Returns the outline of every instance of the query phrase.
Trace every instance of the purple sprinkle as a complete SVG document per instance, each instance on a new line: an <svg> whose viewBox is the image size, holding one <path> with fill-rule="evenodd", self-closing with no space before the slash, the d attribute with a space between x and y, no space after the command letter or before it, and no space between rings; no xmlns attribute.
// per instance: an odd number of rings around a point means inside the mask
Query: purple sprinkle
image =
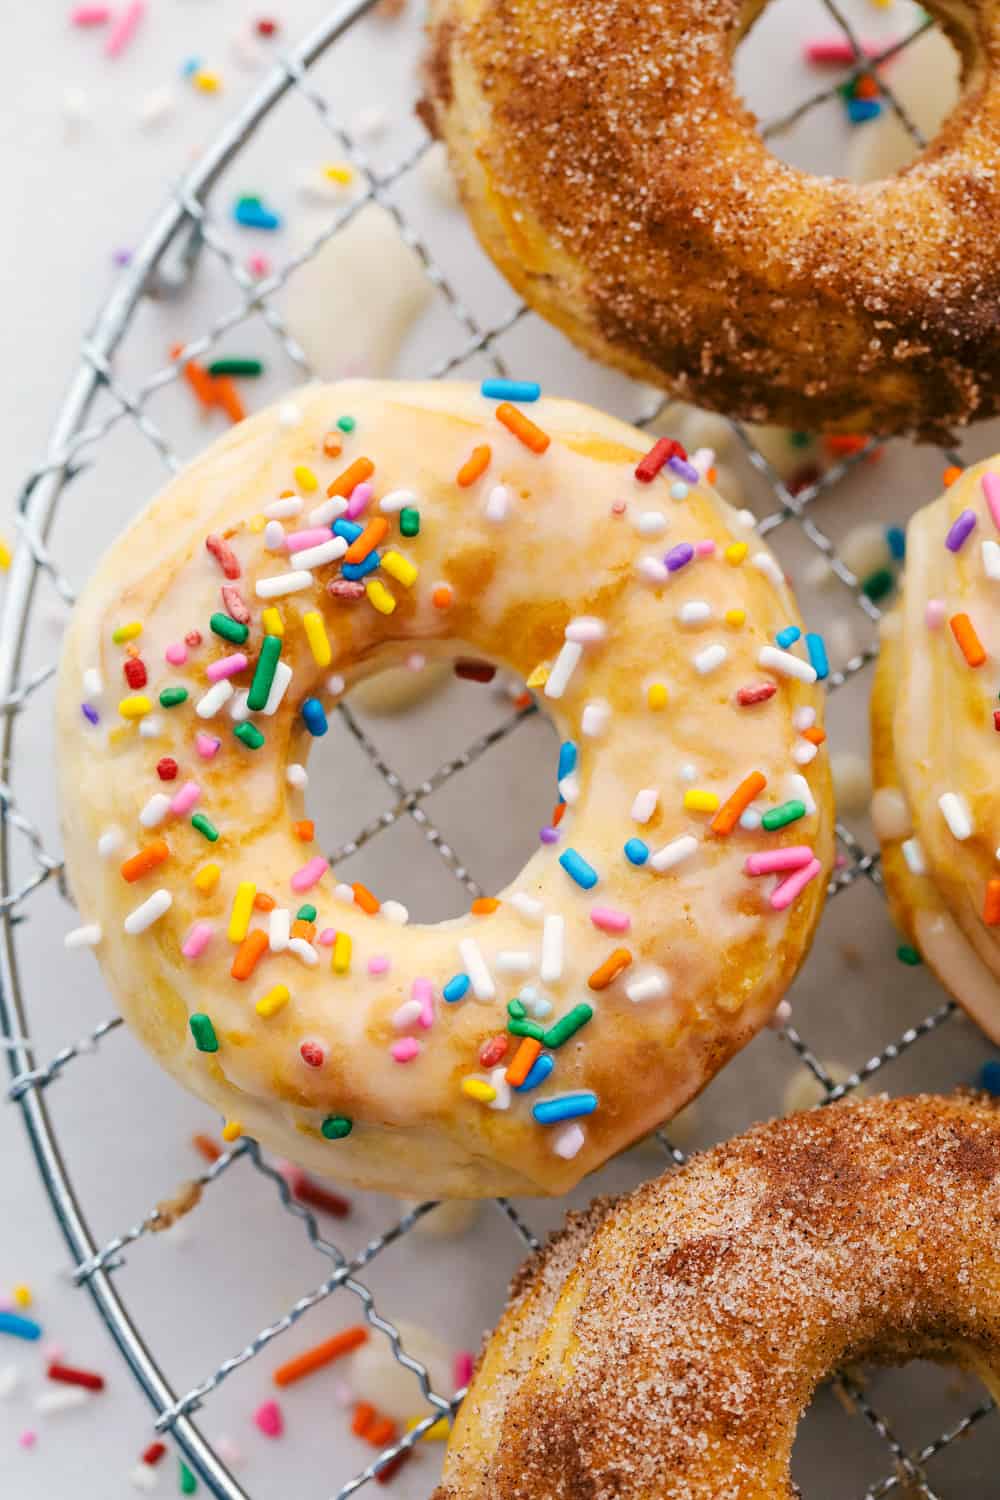
<svg viewBox="0 0 1000 1500"><path fill-rule="evenodd" d="M669 572L678 571L689 563L695 555L693 546L687 542L679 544L671 549L665 554L664 562Z"/></svg>
<svg viewBox="0 0 1000 1500"><path fill-rule="evenodd" d="M81 708L83 714L90 724L95 725L99 724L99 715L96 709L87 703L82 703Z"/></svg>
<svg viewBox="0 0 1000 1500"><path fill-rule="evenodd" d="M955 553L959 551L976 525L977 521L976 513L971 509L964 509L956 519L952 525L946 537L945 545L951 552Z"/></svg>
<svg viewBox="0 0 1000 1500"><path fill-rule="evenodd" d="M121 268L130 264L132 257L132 251L127 248L118 248L113 253L113 262L115 266Z"/></svg>
<svg viewBox="0 0 1000 1500"><path fill-rule="evenodd" d="M689 462L675 455L668 460L667 466L671 471L690 484L697 484L700 477L697 470Z"/></svg>
<svg viewBox="0 0 1000 1500"><path fill-rule="evenodd" d="M550 825L547 825L540 830L540 839L543 844L553 844L558 841L559 837L558 829Z"/></svg>

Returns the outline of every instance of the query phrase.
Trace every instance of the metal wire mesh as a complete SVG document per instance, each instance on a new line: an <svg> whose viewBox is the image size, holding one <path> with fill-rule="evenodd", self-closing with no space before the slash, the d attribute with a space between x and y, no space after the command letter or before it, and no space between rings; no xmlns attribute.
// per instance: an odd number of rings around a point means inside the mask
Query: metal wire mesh
<svg viewBox="0 0 1000 1500"><path fill-rule="evenodd" d="M66 605L74 594L47 542L61 501L80 472L123 426L141 435L170 471L181 462L152 410L153 397L179 379L186 361L206 354L229 332L258 317L305 376L309 361L286 327L274 299L298 269L372 201L385 207L451 316L460 342L427 373L440 378L479 356L499 374L508 373L500 341L530 314L516 302L502 315L483 319L465 302L394 196L428 148L425 142L389 169L375 170L309 75L313 65L367 10L372 0L350 0L277 68L238 119L177 189L82 348L81 365L54 431L49 451L25 484L18 513L19 543L7 598L0 651L3 769L0 784L1 1008L12 1077L7 1094L22 1111L44 1180L73 1256L75 1282L89 1290L154 1407L157 1431L170 1434L213 1494L232 1500L248 1495L192 1419L214 1390L337 1290L356 1297L363 1319L418 1381L427 1416L338 1490L340 1500L369 1482L459 1401L432 1390L426 1368L407 1353L393 1324L382 1317L360 1274L436 1205L422 1203L351 1257L324 1235L313 1213L295 1199L285 1178L249 1139L224 1152L196 1181L207 1192L235 1167L258 1174L272 1186L278 1208L298 1223L324 1264L325 1277L198 1382L179 1395L161 1372L113 1283L125 1251L163 1227L159 1207L101 1244L95 1241L62 1159L45 1094L77 1058L113 1046L121 1018L112 1017L41 1062L28 1039L35 999L18 982L18 927L34 894L53 882L68 901L60 860L16 799L18 723L56 668L25 669L23 647L38 585L44 577ZM221 174L283 97L303 99L358 175L363 188L306 248L260 280L249 274L229 246L212 206L212 191ZM427 800L538 712L523 706L412 786L346 705L339 708L345 728L386 786L392 802L331 854L333 863L350 857L404 819L412 822L456 883L475 896L481 887L426 809ZM173 359L131 387L116 370L114 355L144 296L179 296L204 256L225 270L237 299ZM793 492L740 424L732 424L739 443L773 499L758 525L762 535L797 532L810 555L822 554L869 627L881 614L816 518L818 501L828 496L872 453L874 441ZM890 1471L865 1491L867 1500L880 1500L895 1489L935 1500L927 1466L995 1410L988 1400L925 1444L908 1451L853 1377L841 1376L841 1386L887 1449ZM945 1001L863 1061L841 1082L832 1077L806 1039L789 1023L780 1035L831 1103L857 1088L948 1022L956 1007ZM877 67L925 32L930 20L871 60L834 0L824 0L829 13L854 50L855 63L835 84L762 127L766 138L787 130L844 84L868 73L878 77L883 98L919 143L921 137ZM831 899L864 882L881 895L880 857L840 822L836 832L844 859L830 883ZM864 646L831 674L826 687L833 694L869 671L876 650ZM515 1205L500 1199L498 1213L529 1249L540 1241ZM668 402L645 395L631 415L642 426L661 420ZM685 1154L658 1132L667 1162L681 1164ZM90 416L99 392L104 410Z"/></svg>

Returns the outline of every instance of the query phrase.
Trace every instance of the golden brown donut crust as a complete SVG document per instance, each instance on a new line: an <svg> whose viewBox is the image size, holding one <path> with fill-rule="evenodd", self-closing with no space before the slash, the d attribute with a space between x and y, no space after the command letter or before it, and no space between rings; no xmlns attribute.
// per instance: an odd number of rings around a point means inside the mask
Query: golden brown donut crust
<svg viewBox="0 0 1000 1500"><path fill-rule="evenodd" d="M734 86L731 63L736 46L763 8L759 0L671 0L670 5L598 0L431 0L424 119L446 143L470 219L484 247L526 301L592 355L696 403L742 418L819 429L942 435L1000 405L1000 270L994 250L1000 218L1000 81L1000 24L996 0L931 5L962 55L964 97L922 157L895 178L865 185L805 174L772 157Z"/></svg>
<svg viewBox="0 0 1000 1500"><path fill-rule="evenodd" d="M487 1347L455 1425L437 1500L784 1500L793 1500L789 1461L797 1424L823 1375L853 1360L893 1363L924 1357L964 1365L1000 1392L1000 1279L995 1246L1000 1223L1000 1107L982 1096L922 1097L844 1103L757 1127L611 1205L595 1204L596 1227L579 1220L516 1280L511 1304Z"/></svg>

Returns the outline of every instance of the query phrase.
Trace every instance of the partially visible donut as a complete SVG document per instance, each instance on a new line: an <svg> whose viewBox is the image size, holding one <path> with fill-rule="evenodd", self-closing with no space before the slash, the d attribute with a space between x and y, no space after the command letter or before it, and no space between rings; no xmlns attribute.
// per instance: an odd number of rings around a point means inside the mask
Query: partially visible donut
<svg viewBox="0 0 1000 1500"><path fill-rule="evenodd" d="M666 5L624 0L431 0L424 117L448 148L466 208L483 246L524 298L592 355L695 402L741 418L807 429L889 433L908 429L930 437L996 411L1000 402L1000 264L993 250L1000 228L1000 67L997 0L930 4L962 56L964 97L920 160L895 177L865 185L807 174L771 156L732 79L732 54L761 11L765 0L672 0Z"/></svg>
<svg viewBox="0 0 1000 1500"><path fill-rule="evenodd" d="M965 1366L1000 1397L1000 1292L996 1248L1000 1225L1000 1105L972 1095L842 1103L753 1129L611 1205L596 1203L589 1219L577 1217L516 1279L508 1308L488 1343L453 1428L441 1485L432 1500L579 1500L582 1496L658 1500L794 1500L789 1468L796 1427L822 1378L848 1363L929 1359Z"/></svg>

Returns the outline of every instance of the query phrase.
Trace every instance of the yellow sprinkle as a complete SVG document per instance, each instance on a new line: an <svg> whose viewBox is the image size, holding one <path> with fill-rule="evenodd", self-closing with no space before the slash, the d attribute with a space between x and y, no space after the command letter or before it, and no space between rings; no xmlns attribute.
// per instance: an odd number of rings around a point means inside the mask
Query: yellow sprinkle
<svg viewBox="0 0 1000 1500"><path fill-rule="evenodd" d="M246 937L256 894L256 887L253 882L243 881L238 884L233 902L228 930L229 941L239 943Z"/></svg>
<svg viewBox="0 0 1000 1500"><path fill-rule="evenodd" d="M544 686L548 679L550 669L549 664L543 662L536 667L526 681L526 686L530 689Z"/></svg>
<svg viewBox="0 0 1000 1500"><path fill-rule="evenodd" d="M381 581L377 579L371 579L366 584L366 591L368 599L377 611L385 615L393 613L396 607L396 601L394 597Z"/></svg>
<svg viewBox="0 0 1000 1500"><path fill-rule="evenodd" d="M656 711L664 709L668 701L668 691L664 684L658 682L650 685L647 691L647 702L650 709Z"/></svg>
<svg viewBox="0 0 1000 1500"><path fill-rule="evenodd" d="M323 618L319 611L311 610L303 614L303 624L308 642L315 661L321 667L326 667L331 663L332 653Z"/></svg>
<svg viewBox="0 0 1000 1500"><path fill-rule="evenodd" d="M132 622L116 628L112 634L112 639L115 644L123 644L139 636L142 632L143 627L141 622Z"/></svg>
<svg viewBox="0 0 1000 1500"><path fill-rule="evenodd" d="M134 694L121 699L118 706L119 714L126 719L138 719L151 712L153 705L151 699L143 694Z"/></svg>
<svg viewBox="0 0 1000 1500"><path fill-rule="evenodd" d="M492 1103L497 1098L497 1091L493 1086L478 1078L469 1076L463 1079L461 1083L461 1089L464 1094L477 1101L486 1104Z"/></svg>
<svg viewBox="0 0 1000 1500"><path fill-rule="evenodd" d="M220 867L214 863L208 863L195 873L194 884L199 891L207 893L215 887L220 877Z"/></svg>
<svg viewBox="0 0 1000 1500"><path fill-rule="evenodd" d="M222 1138L227 1142L232 1142L238 1140L242 1134L243 1127L241 1123L237 1120L226 1121L221 1131Z"/></svg>
<svg viewBox="0 0 1000 1500"><path fill-rule="evenodd" d="M283 1008L290 998L290 990L283 984L278 984L256 1002L256 1013L263 1018L270 1018Z"/></svg>
<svg viewBox="0 0 1000 1500"><path fill-rule="evenodd" d="M726 624L733 627L740 627L746 622L746 611L741 608L733 608L726 611L724 617Z"/></svg>
<svg viewBox="0 0 1000 1500"><path fill-rule="evenodd" d="M2 538L0 538L0 569L6 571L10 567L12 559L12 551L8 543Z"/></svg>
<svg viewBox="0 0 1000 1500"><path fill-rule="evenodd" d="M390 549L385 552L381 558L382 570L405 587L410 588L418 576L418 569L416 565L399 553Z"/></svg>
<svg viewBox="0 0 1000 1500"><path fill-rule="evenodd" d="M720 803L717 794L703 789L691 788L685 792L683 802L685 810L696 812L712 813L718 810Z"/></svg>
<svg viewBox="0 0 1000 1500"><path fill-rule="evenodd" d="M115 748L127 739L131 739L133 735L133 730L131 725L121 725L109 730L108 735L108 742L111 747Z"/></svg>
<svg viewBox="0 0 1000 1500"><path fill-rule="evenodd" d="M450 1432L450 1425L446 1417L440 1417L422 1434L421 1441L446 1441ZM421 1417L414 1417L407 1420L406 1426L407 1431L411 1431L425 1419Z"/></svg>
<svg viewBox="0 0 1000 1500"><path fill-rule="evenodd" d="M736 566L742 563L746 557L748 552L748 544L744 543L732 543L725 548L724 555L727 562L732 566Z"/></svg>
<svg viewBox="0 0 1000 1500"><path fill-rule="evenodd" d="M332 969L334 973L341 974L347 973L350 967L352 948L352 940L348 934L342 931L337 933L332 952Z"/></svg>
<svg viewBox="0 0 1000 1500"><path fill-rule="evenodd" d="M262 611L261 621L264 633L282 638L284 634L284 622L279 610L272 605Z"/></svg>
<svg viewBox="0 0 1000 1500"><path fill-rule="evenodd" d="M341 185L349 185L353 180L354 173L350 167L340 164L329 164L323 168L324 177Z"/></svg>
<svg viewBox="0 0 1000 1500"><path fill-rule="evenodd" d="M308 494L318 489L318 481L312 469L305 465L301 464L295 466L293 472L295 480L299 487Z"/></svg>
<svg viewBox="0 0 1000 1500"><path fill-rule="evenodd" d="M24 1284L17 1284L12 1291L12 1297L17 1306L24 1308L29 1307L32 1303L33 1298L30 1288Z"/></svg>
<svg viewBox="0 0 1000 1500"><path fill-rule="evenodd" d="M221 87L221 80L218 74L211 71L199 69L193 76L193 82L196 88L205 93L217 93Z"/></svg>
<svg viewBox="0 0 1000 1500"><path fill-rule="evenodd" d="M267 518L261 513L256 513L250 519L248 525L251 533L258 534L264 530L267 524Z"/></svg>

